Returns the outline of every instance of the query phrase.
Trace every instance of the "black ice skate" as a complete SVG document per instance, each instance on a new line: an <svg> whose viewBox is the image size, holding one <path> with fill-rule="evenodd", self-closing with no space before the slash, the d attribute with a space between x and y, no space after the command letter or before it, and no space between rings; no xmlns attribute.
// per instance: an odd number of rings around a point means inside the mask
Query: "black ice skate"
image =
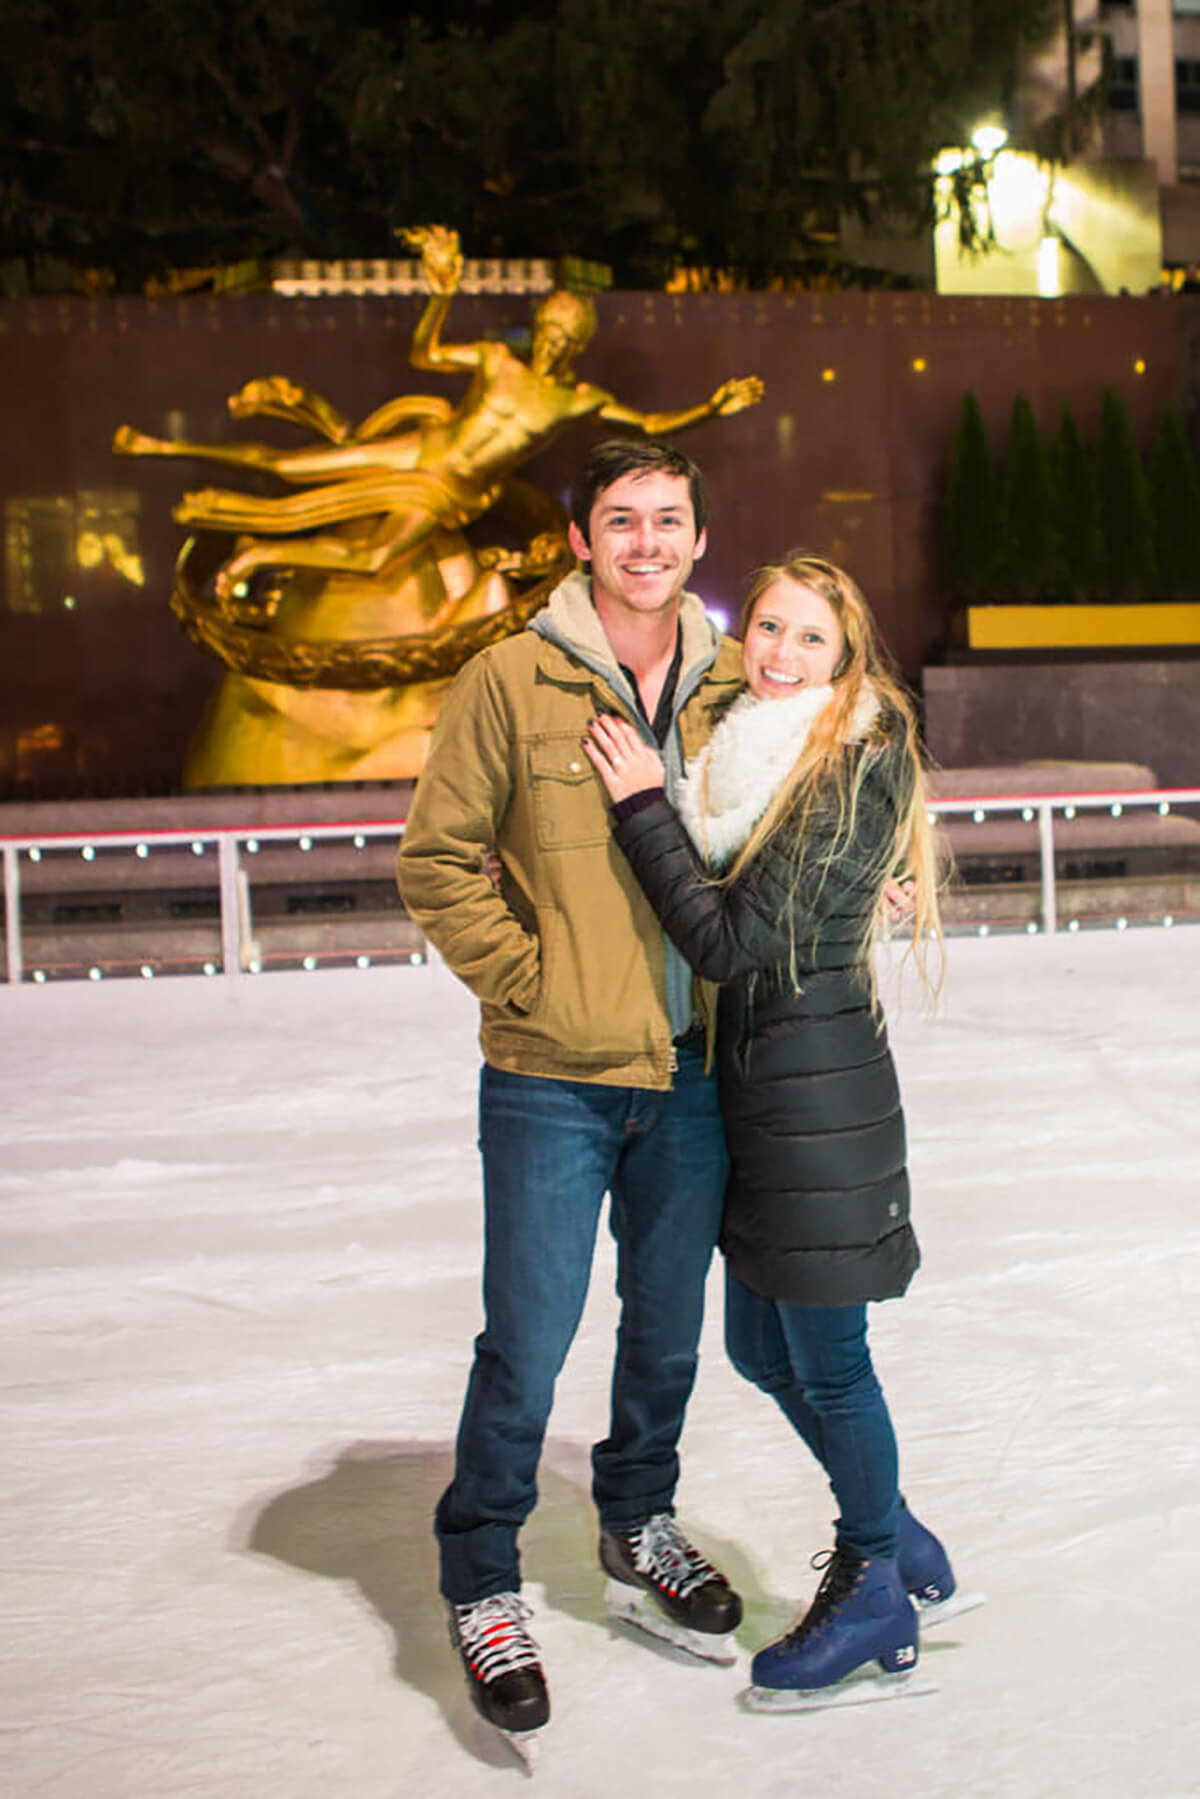
<svg viewBox="0 0 1200 1799"><path fill-rule="evenodd" d="M450 1606L450 1637L461 1658L472 1699L481 1716L500 1732L529 1769L536 1751L536 1733L549 1719L549 1697L536 1643L524 1626L532 1614L516 1592L507 1592L470 1604Z"/></svg>
<svg viewBox="0 0 1200 1799"><path fill-rule="evenodd" d="M661 1513L627 1530L601 1532L599 1547L600 1562L608 1575L604 1601L613 1615L696 1656L728 1665L737 1658L732 1634L742 1618L742 1602L725 1577L693 1547L670 1514Z"/></svg>

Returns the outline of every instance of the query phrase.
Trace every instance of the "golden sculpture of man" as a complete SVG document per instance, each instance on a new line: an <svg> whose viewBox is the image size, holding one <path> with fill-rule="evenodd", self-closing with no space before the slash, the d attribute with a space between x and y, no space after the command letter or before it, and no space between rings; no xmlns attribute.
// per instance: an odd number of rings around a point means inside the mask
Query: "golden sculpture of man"
<svg viewBox="0 0 1200 1799"><path fill-rule="evenodd" d="M233 416L270 415L302 425L326 441L292 450L257 443L210 445L154 439L122 426L113 447L123 454L198 458L230 467L268 471L303 491L277 499L212 487L186 494L173 517L194 529L235 534L238 544L214 577L218 607L232 620L247 616L266 622L273 637L314 645L434 634L506 608L512 596L505 576L529 580L555 568L566 549L556 504L513 476L520 463L576 421L591 417L658 435L740 411L762 398L757 376L727 381L705 402L679 411L641 412L575 375L573 362L597 328L591 299L558 289L537 305L528 362L501 342L442 343L441 332L463 271L457 233L435 225L404 234L420 252L431 295L414 332L409 359L417 369L468 374L468 391L456 406L429 396L399 396L355 428L321 397L280 376L249 383L228 402ZM327 681L304 689L238 672L228 675L192 750L188 784L404 777L417 773L446 681L425 681L350 692ZM518 496L533 539L525 550L473 549L462 532L504 496ZM252 579L268 569L289 571L258 606Z"/></svg>

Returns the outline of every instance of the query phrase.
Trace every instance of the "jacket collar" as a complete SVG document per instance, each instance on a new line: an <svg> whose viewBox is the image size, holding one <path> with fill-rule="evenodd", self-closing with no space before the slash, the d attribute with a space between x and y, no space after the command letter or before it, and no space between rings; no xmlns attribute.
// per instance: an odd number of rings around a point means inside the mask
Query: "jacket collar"
<svg viewBox="0 0 1200 1799"><path fill-rule="evenodd" d="M554 590L546 606L531 620L528 628L575 663L579 663L623 690L626 683L592 601L591 578L578 569L566 577ZM681 600L682 659L679 686L685 692L713 664L721 644L721 637L698 597L685 591ZM578 677L577 671L554 659L553 666L556 674Z"/></svg>

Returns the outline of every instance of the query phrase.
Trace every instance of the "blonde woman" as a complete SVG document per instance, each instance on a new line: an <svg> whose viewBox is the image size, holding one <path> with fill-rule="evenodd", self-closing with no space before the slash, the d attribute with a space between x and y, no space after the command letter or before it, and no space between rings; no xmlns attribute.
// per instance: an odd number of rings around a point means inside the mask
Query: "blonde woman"
<svg viewBox="0 0 1200 1799"><path fill-rule="evenodd" d="M943 1547L903 1505L893 1425L868 1350L866 1304L903 1295L920 1260L910 1220L904 1122L895 1072L875 994L871 953L884 891L899 872L914 881L913 944L923 975L929 945L940 945L935 862L912 704L888 666L864 598L848 575L820 558L797 554L755 576L742 617L745 687L688 768L677 811L665 800L658 753L625 718L594 719L584 746L610 793L617 841L675 943L700 975L719 984L715 1049L731 1168L721 1240L727 1264L726 1341L734 1366L775 1399L829 1476L840 1514L817 1596L795 1627L754 1656L752 1679L759 1704L798 1704L876 1660L889 1675L910 1670L918 1656L918 1608L948 1609L956 1585Z"/></svg>

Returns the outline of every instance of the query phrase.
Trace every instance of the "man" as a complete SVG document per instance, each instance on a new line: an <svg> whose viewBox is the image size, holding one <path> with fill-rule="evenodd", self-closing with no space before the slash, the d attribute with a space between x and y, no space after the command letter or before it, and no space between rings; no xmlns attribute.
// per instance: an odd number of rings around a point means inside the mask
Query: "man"
<svg viewBox="0 0 1200 1799"><path fill-rule="evenodd" d="M606 797L580 745L590 717L617 711L662 749L670 789L742 678L737 647L723 642L685 582L705 546L706 496L700 471L669 444L631 440L598 445L576 483L569 539L583 569L568 576L527 630L482 652L461 673L440 714L400 851L399 876L404 902L446 960L482 1001L480 1136L485 1192L484 1331L479 1335L457 1442L455 1474L436 1511L442 1590L475 1703L488 1720L509 1733L537 1729L549 1716L547 1689L521 1597L517 1533L536 1501L535 1477L555 1385L583 1310L603 1196L610 1192L621 1304L609 1434L592 1452L608 1603L622 1616L712 1659L731 1659L727 1639L741 1618L741 1599L684 1536L673 1518L678 1440L695 1373L705 1285L720 1218L727 1164L714 1080L704 1072L703 1033L694 1019L691 972L670 944L612 841ZM495 887L484 865L493 847L501 869Z"/></svg>

